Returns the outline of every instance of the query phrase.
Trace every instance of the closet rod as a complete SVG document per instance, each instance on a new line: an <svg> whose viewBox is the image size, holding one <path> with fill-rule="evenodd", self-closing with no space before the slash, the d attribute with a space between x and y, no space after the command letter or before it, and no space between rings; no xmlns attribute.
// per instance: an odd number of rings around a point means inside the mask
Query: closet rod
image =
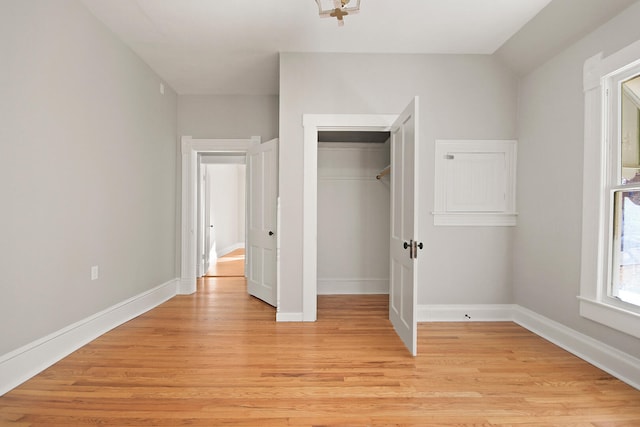
<svg viewBox="0 0 640 427"><path fill-rule="evenodd" d="M386 166L377 176L376 174L376 179L380 180L381 178L390 173L391 166Z"/></svg>

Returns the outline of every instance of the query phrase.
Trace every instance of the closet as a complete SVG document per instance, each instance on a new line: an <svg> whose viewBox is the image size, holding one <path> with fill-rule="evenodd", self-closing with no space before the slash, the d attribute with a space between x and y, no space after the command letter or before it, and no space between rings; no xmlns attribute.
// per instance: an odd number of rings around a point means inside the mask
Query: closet
<svg viewBox="0 0 640 427"><path fill-rule="evenodd" d="M320 131L318 135L318 193L317 294L385 294L389 292L390 175L381 173L390 163L389 132L336 132Z"/></svg>

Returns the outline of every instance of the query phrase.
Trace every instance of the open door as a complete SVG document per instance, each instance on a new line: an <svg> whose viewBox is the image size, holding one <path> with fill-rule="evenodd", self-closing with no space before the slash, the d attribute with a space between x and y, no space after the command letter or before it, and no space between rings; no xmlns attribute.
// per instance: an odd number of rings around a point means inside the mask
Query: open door
<svg viewBox="0 0 640 427"><path fill-rule="evenodd" d="M247 288L249 294L258 298L275 307L277 300L276 273L276 221L278 140L274 139L261 144L257 144L249 149L247 153L247 202L248 206L247 219L247 246L246 250L247 268Z"/></svg>
<svg viewBox="0 0 640 427"><path fill-rule="evenodd" d="M417 353L417 326L416 315L417 281L417 261L418 249L422 249L422 243L417 243L417 179L418 149L417 145L418 135L418 98L416 97L398 117L391 130L391 220L390 259L389 318L397 333L414 357Z"/></svg>

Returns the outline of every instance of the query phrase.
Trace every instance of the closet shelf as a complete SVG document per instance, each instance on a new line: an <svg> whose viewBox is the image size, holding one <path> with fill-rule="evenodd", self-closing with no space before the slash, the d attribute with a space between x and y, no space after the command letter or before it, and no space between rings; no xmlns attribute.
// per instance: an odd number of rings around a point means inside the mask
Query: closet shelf
<svg viewBox="0 0 640 427"><path fill-rule="evenodd" d="M380 180L384 176L389 174L391 169L391 167L390 165L386 167L376 175L376 179Z"/></svg>

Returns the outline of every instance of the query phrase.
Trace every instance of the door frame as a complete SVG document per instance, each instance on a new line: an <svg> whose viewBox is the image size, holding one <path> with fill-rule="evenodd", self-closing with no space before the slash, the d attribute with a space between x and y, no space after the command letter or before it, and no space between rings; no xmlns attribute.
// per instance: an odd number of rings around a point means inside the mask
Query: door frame
<svg viewBox="0 0 640 427"><path fill-rule="evenodd" d="M180 231L181 237L181 248L180 281L176 293L186 295L196 293L197 267L197 228L198 172L198 155L202 153L237 153L245 156L249 148L256 144L260 144L261 140L260 136L253 136L248 139L195 139L190 136L182 136L181 141L181 163L182 167L181 176L181 227Z"/></svg>
<svg viewBox="0 0 640 427"><path fill-rule="evenodd" d="M312 322L317 320L317 213L318 209L317 198L317 168L318 146L318 131L389 131L399 115L365 114L303 114L304 137L303 142L303 229L302 238L303 242L302 287L302 320Z"/></svg>

